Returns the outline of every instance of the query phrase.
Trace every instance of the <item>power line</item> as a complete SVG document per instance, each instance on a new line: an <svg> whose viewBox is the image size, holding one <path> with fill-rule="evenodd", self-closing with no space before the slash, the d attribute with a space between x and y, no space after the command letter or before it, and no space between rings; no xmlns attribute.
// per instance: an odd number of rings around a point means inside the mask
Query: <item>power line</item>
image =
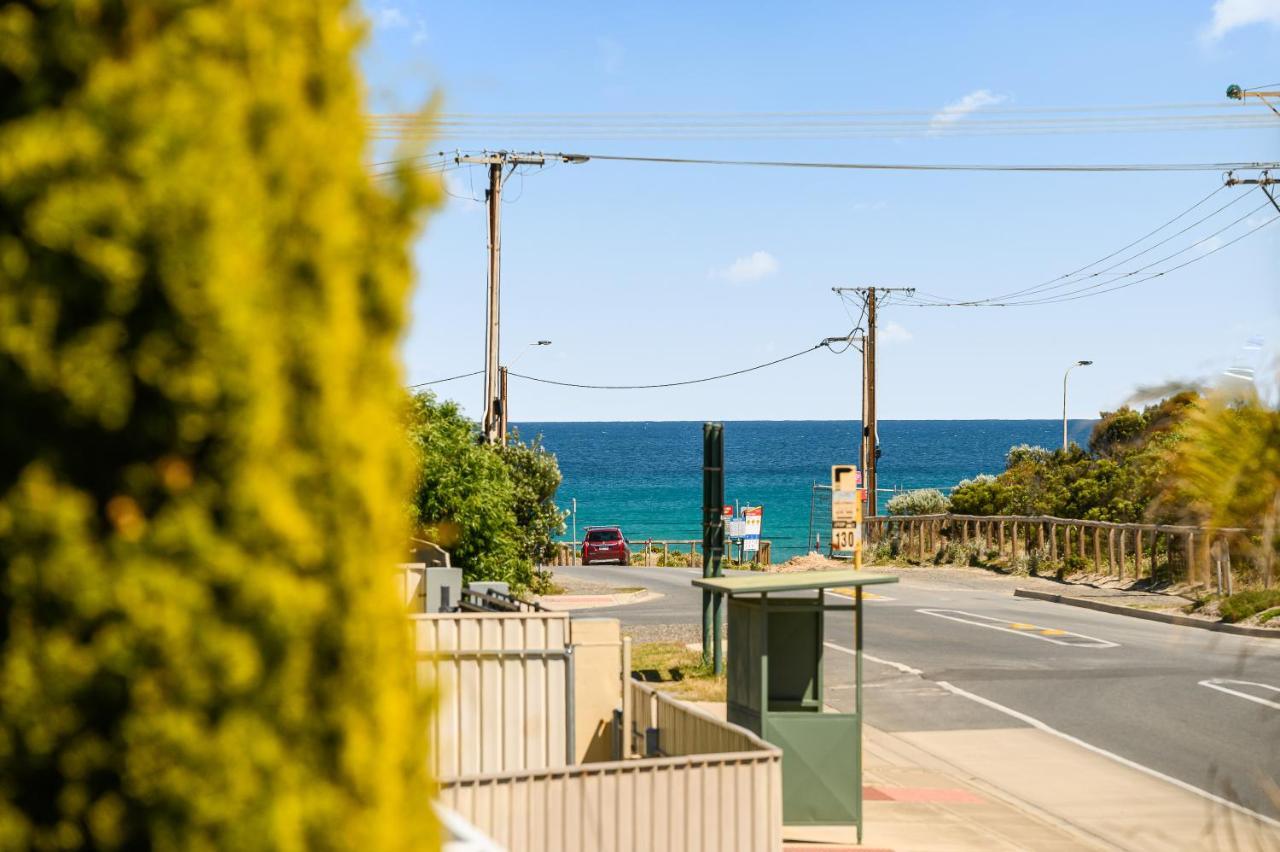
<svg viewBox="0 0 1280 852"><path fill-rule="evenodd" d="M1203 238L1179 250L1132 271L1116 273L1112 271L1170 242L1223 211L1245 199L1248 194L1243 194L1178 231L1115 263L1080 277L1074 277L1080 272L1108 259L1125 250L1120 250L1074 272L1029 288L978 300L971 300L971 304L980 305L984 303L1007 302L1022 297L1046 294L1051 291L1082 284L1086 281L1108 275L1113 279L1131 277L1182 253L1229 229L1266 206L1264 203ZM1128 246L1132 247L1172 224L1215 194L1216 190L1195 205ZM1081 292L1111 282L1101 281L1068 293Z"/></svg>
<svg viewBox="0 0 1280 852"><path fill-rule="evenodd" d="M1020 306L1057 303L1073 301L1120 290L1157 278L1202 260L1240 241L1279 220L1279 214L1228 241L1205 252L1167 269L1130 281L1080 295L1060 294L1064 297L1018 303L1013 303L1009 306Z"/></svg>
<svg viewBox="0 0 1280 852"><path fill-rule="evenodd" d="M590 160L660 164L737 166L780 168L880 171L961 172L1067 173L1193 172L1198 171L1218 172L1280 169L1280 162L1165 163L1093 164L952 164L874 163L823 161L760 160L631 155L591 154L558 152L550 153L536 152L528 155L569 162L581 163ZM464 156L461 152L451 155L443 153L431 156L451 157L456 161ZM383 161L392 163L409 162L423 157L414 157L399 161ZM374 173L379 177L395 174L391 171ZM441 164L428 164L427 168L438 168Z"/></svg>
<svg viewBox="0 0 1280 852"><path fill-rule="evenodd" d="M914 307L1015 307L1063 303L1110 293L1158 278L1202 260L1240 241L1279 220L1279 214L1222 244L1169 268L1122 283L1117 283L1120 279L1092 284L1074 291L1054 294L1043 298L1002 302L978 301L904 303ZM1159 260L1126 274L1122 277L1129 277L1164 262L1201 244L1251 216L1265 207L1266 202L1221 229Z"/></svg>
<svg viewBox="0 0 1280 852"><path fill-rule="evenodd" d="M767 368L802 356L824 347L830 348L829 341L825 340L810 347L774 360L735 371L695 379L649 384L627 385L602 385L568 382L541 378L512 372L508 375L539 383L578 389L605 390L637 390L658 389L699 384L741 375Z"/></svg>
<svg viewBox="0 0 1280 852"><path fill-rule="evenodd" d="M485 370L479 370L468 373L461 374L445 378L438 379L412 384L407 386L408 389L414 389L427 386L440 384L466 378L482 375Z"/></svg>
<svg viewBox="0 0 1280 852"><path fill-rule="evenodd" d="M1070 272L1062 274L1056 278L1028 288L994 296L989 300L1005 299L1038 291L1056 283L1076 276L1080 273L1092 268L1139 244L1173 224L1208 201L1226 188L1225 184L1217 187L1192 205L1157 227L1135 240L1105 256ZM1238 201L1245 196L1238 196L1231 204ZM1226 207L1217 209L1212 216Z"/></svg>
<svg viewBox="0 0 1280 852"><path fill-rule="evenodd" d="M884 164L872 163L753 160L586 154L561 155L556 156L574 156L591 160L650 163L768 167L816 169L903 171L1008 172L1043 173L1047 172L1090 173L1222 171L1280 168L1280 163L1174 163L1152 164L1062 164L1042 165L1020 164Z"/></svg>

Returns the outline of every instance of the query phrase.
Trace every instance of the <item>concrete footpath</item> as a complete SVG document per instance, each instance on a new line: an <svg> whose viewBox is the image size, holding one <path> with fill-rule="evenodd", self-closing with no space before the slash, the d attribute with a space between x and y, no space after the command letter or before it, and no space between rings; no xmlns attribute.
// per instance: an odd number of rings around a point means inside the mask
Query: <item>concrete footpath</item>
<svg viewBox="0 0 1280 852"><path fill-rule="evenodd" d="M852 827L794 827L783 830L785 850L857 849L938 851L947 850L1201 850L1280 849L1280 831L1270 825L1139 770L1035 728L889 733L864 725L864 844L857 847Z"/></svg>

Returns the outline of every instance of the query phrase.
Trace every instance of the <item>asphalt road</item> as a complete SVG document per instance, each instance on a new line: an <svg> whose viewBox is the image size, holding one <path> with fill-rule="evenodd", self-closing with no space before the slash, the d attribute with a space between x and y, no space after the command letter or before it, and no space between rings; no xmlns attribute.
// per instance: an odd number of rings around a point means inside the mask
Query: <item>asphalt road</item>
<svg viewBox="0 0 1280 852"><path fill-rule="evenodd" d="M1008 579L907 572L899 584L873 587L879 598L868 600L864 637L864 714L870 724L889 731L996 729L1041 723L1094 746L1273 818L1280 815L1280 639L1241 637L1014 597ZM556 568L557 573L659 591L664 597L646 603L590 611L591 615L616 616L625 624L700 623L700 592L689 585L696 569L593 567ZM852 613L828 613L825 671L828 704L852 710L853 656L830 646L853 648Z"/></svg>

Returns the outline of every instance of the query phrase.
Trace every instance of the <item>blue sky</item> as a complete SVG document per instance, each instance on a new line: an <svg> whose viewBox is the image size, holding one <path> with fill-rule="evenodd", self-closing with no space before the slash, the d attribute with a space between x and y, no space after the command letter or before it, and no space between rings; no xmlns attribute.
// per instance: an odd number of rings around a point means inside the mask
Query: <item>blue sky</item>
<svg viewBox="0 0 1280 852"><path fill-rule="evenodd" d="M1072 174L871 173L591 162L511 178L503 211L503 361L510 362L534 339L554 344L522 355L517 371L567 381L620 384L676 380L736 369L802 349L852 325L832 286L912 286L953 297L988 296L1038 283L1110 253L1180 212L1222 182L1216 173ZM449 113L690 113L906 110L932 114L955 104L957 125L984 110L1225 101L1225 86L1280 82L1280 0L1043 4L1001 3L662 4L440 4L366 0L372 30L362 58L372 112L414 111L435 95ZM1184 270L1111 294L1057 305L1000 309L888 307L881 315L879 416L886 419L1054 417L1060 415L1062 369L1078 358L1096 363L1072 374L1071 416L1084 417L1120 405L1139 387L1218 374L1239 360L1272 358L1280 335L1280 227L1279 223ZM1274 128L1173 132L962 136L922 133L901 138L605 139L471 135L429 147L536 149L701 157L915 163L1194 162L1280 159L1280 123ZM855 351L838 357L823 351L748 376L687 388L633 392L571 390L511 380L512 420L831 419L857 416L860 368ZM414 248L418 274L411 327L403 346L406 376L414 383L483 367L486 221L478 196L485 176L479 169L449 174L451 196ZM437 387L474 416L482 400L477 377ZM1241 349L1261 336L1263 352Z"/></svg>

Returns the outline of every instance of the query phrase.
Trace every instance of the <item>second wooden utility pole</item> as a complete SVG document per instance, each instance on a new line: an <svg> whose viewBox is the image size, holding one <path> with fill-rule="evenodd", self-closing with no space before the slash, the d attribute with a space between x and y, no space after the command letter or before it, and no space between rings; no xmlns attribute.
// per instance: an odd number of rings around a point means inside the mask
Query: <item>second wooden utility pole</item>
<svg viewBox="0 0 1280 852"><path fill-rule="evenodd" d="M864 517L875 517L878 513L877 469L879 454L876 383L877 295L897 292L912 295L915 288L837 287L833 291L840 293L851 291L863 295L867 324L863 353L863 363L862 436L859 453L863 474L863 485L866 493Z"/></svg>
<svg viewBox="0 0 1280 852"><path fill-rule="evenodd" d="M877 482L878 444L876 398L876 288L868 288L866 295L867 325L866 342L864 346L864 358L866 362L864 382L864 395L867 420L863 424L864 469L863 480L866 491L866 516L873 517L877 515Z"/></svg>

